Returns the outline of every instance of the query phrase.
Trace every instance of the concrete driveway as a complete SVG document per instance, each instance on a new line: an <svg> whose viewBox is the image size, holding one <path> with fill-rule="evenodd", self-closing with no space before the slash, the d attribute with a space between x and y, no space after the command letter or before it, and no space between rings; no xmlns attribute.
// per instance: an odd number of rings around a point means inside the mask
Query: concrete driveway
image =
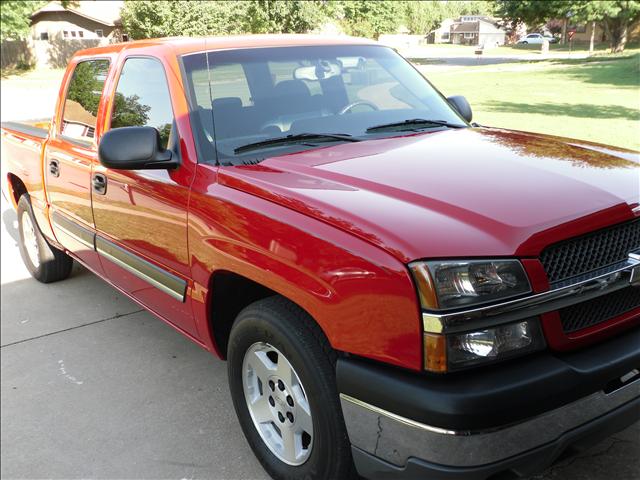
<svg viewBox="0 0 640 480"><path fill-rule="evenodd" d="M45 286L30 278L22 264L17 247L16 215L2 199L1 250L1 474L1 478L137 478L268 479L267 475L256 460L245 441L235 416L228 391L225 365L123 296L97 277L78 266L69 280ZM538 479L629 480L640 478L640 428L636 425L577 457L558 464Z"/></svg>
<svg viewBox="0 0 640 480"><path fill-rule="evenodd" d="M69 280L45 286L32 279L22 264L16 244L16 215L2 200L1 264L1 445L1 478L140 478L265 479L269 478L250 451L237 422L227 387L226 364L218 360L130 301L85 269L77 267Z"/></svg>

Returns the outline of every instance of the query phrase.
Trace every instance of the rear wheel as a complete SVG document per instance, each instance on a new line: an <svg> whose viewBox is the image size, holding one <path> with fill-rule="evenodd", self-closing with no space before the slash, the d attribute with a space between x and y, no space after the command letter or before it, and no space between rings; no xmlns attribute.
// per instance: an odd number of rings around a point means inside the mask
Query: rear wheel
<svg viewBox="0 0 640 480"><path fill-rule="evenodd" d="M65 279L70 275L73 264L73 260L65 253L49 244L42 234L36 222L28 195L24 194L20 197L17 210L19 233L20 238L19 247L24 264L31 275L40 282L49 283Z"/></svg>
<svg viewBox="0 0 640 480"><path fill-rule="evenodd" d="M272 297L252 304L240 313L231 331L228 352L228 370L230 387L235 409L244 433L256 456L270 475L276 479L346 479L354 477L354 469L335 382L335 355L315 322L297 306L280 297Z"/></svg>

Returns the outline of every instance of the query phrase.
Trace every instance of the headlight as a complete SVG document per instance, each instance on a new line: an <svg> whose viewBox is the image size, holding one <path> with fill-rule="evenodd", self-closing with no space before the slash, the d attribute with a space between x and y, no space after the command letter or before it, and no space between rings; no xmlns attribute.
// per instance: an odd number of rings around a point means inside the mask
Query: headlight
<svg viewBox="0 0 640 480"><path fill-rule="evenodd" d="M492 302L498 302L531 292L529 281L522 265L518 260L507 259L503 260L469 260L423 261L413 262L409 266L415 281L421 306L425 311L423 317L425 323L424 344L424 366L426 370L442 373L461 369L476 365L499 361L506 358L536 351L545 347L544 337L537 317L508 324L474 326L473 321L467 325L458 324L455 332L449 332L437 318L449 314L445 310L472 308ZM436 319L432 329L427 322Z"/></svg>
<svg viewBox="0 0 640 480"><path fill-rule="evenodd" d="M520 295L531 291L527 277L520 262L516 260L454 260L444 261L415 262L409 265L415 279L422 307L426 309L437 310L466 307L504 299Z"/></svg>
<svg viewBox="0 0 640 480"><path fill-rule="evenodd" d="M462 369L473 366L500 361L504 359L540 350L546 346L538 318L534 317L523 321L467 332L447 335L428 333L424 333L424 347L425 369L434 372L443 373Z"/></svg>

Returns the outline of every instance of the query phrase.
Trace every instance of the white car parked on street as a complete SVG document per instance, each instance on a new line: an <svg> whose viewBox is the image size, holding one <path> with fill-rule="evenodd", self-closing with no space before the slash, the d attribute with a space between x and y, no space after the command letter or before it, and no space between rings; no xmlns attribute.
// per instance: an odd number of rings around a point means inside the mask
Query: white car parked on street
<svg viewBox="0 0 640 480"><path fill-rule="evenodd" d="M551 36L546 36L539 33L531 33L517 41L518 44L542 44L545 39L550 43L556 43L557 39Z"/></svg>

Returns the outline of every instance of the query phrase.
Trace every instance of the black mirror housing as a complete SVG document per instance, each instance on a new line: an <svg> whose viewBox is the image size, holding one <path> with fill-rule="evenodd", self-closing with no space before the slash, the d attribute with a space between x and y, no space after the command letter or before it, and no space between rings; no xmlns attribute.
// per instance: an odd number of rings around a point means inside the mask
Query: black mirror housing
<svg viewBox="0 0 640 480"><path fill-rule="evenodd" d="M472 122L472 111L471 107L469 103L464 96L452 96L447 98L449 102L458 113L468 122Z"/></svg>
<svg viewBox="0 0 640 480"><path fill-rule="evenodd" d="M137 127L125 127L113 129L104 134L101 139L98 150L99 159L102 165L108 168L124 170L159 169L174 169L180 164L171 151L162 147L158 130L152 127Z"/></svg>

